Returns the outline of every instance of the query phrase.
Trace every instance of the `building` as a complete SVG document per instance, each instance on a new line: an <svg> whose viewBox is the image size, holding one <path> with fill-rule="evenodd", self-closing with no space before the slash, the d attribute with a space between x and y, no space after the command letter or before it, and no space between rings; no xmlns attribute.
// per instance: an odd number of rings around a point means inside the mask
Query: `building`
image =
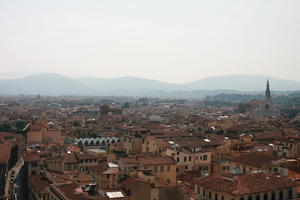
<svg viewBox="0 0 300 200"><path fill-rule="evenodd" d="M35 118L24 128L24 131L26 131L26 138L27 144L46 144L57 143L61 144L63 140L61 135L61 131L59 127L55 124L52 122L46 123L43 119L39 119Z"/></svg>
<svg viewBox="0 0 300 200"><path fill-rule="evenodd" d="M289 158L298 158L300 155L300 141L298 137L297 139L291 138L277 138L275 142L275 149L278 156L281 156Z"/></svg>
<svg viewBox="0 0 300 200"><path fill-rule="evenodd" d="M162 181L153 179L149 181L149 180L144 179L138 175L137 177L131 177L121 182L121 185L122 189L134 199L141 200L183 200L184 198L179 189L177 186L172 186L166 185L166 183Z"/></svg>
<svg viewBox="0 0 300 200"><path fill-rule="evenodd" d="M176 163L172 157L158 154L148 154L144 155L140 155L132 156L133 157L120 158L119 163L119 167L121 171L121 172L130 174L128 173L136 172L140 171L149 176L154 175L154 177L160 180L162 180L166 182L170 185L176 185Z"/></svg>
<svg viewBox="0 0 300 200"><path fill-rule="evenodd" d="M265 200L285 200L298 199L297 188L299 185L298 181L291 180L286 177L282 177L277 175L270 175L262 173L253 173L249 174L237 176L229 175L225 176L215 175L211 175L198 179L194 181L195 185L195 192L198 196L199 200Z"/></svg>
<svg viewBox="0 0 300 200"><path fill-rule="evenodd" d="M60 184L51 184L48 190L50 198L50 200L85 200L90 199L88 194L82 190L82 189L79 184L73 183L64 183Z"/></svg>
<svg viewBox="0 0 300 200"><path fill-rule="evenodd" d="M28 189L29 187L28 195L28 199L35 200L48 200L49 198L49 193L47 190L47 189L50 185L50 184L49 180L39 175L33 175L29 177L29 182Z"/></svg>
<svg viewBox="0 0 300 200"><path fill-rule="evenodd" d="M97 189L99 194L103 192L102 191L109 189L114 189L118 187L118 180L119 170L118 165L112 163L108 163L105 161L103 161L98 164L99 165L89 167L89 172L95 180L96 183L98 188Z"/></svg>
<svg viewBox="0 0 300 200"><path fill-rule="evenodd" d="M288 169L283 166L282 164L284 160L282 158L275 156L262 153L252 152L253 153L249 153L238 156L232 157L228 159L230 164L230 166L229 170L234 170L239 169L237 170L244 174L249 173L251 173L255 171L259 171L267 173L273 173L286 176L288 173Z"/></svg>
<svg viewBox="0 0 300 200"><path fill-rule="evenodd" d="M190 139L183 139L175 141L168 141L171 145L171 147L166 150L165 154L172 157L176 162L176 171L179 175L180 174L187 171L199 171L203 174L209 174L211 171L211 157L210 146L215 144L208 139L200 140L196 138L192 138Z"/></svg>
<svg viewBox="0 0 300 200"><path fill-rule="evenodd" d="M265 94L265 98L259 103L257 108L254 110L254 114L257 115L261 115L265 117L274 117L280 116L280 110L279 106L273 103L271 97L270 87L269 80L267 82Z"/></svg>
<svg viewBox="0 0 300 200"><path fill-rule="evenodd" d="M194 170L200 171L204 174L209 174L211 171L211 152L200 152L202 151L196 152L187 151L181 150L176 150L167 148L166 155L172 156L176 162L176 171L179 175L180 174L186 171L196 171Z"/></svg>
<svg viewBox="0 0 300 200"><path fill-rule="evenodd" d="M0 132L0 196L4 195L5 193L5 188L7 180L9 180L9 173L16 164L21 157L21 151L24 146L24 138L22 135L18 134L11 133L5 132Z"/></svg>

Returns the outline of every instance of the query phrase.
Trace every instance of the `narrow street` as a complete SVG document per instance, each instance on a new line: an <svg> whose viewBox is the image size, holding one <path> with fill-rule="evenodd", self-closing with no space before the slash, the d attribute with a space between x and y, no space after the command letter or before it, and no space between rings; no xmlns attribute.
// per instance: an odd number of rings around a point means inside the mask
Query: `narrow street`
<svg viewBox="0 0 300 200"><path fill-rule="evenodd" d="M10 198L8 199L15 199L15 191L16 187L15 180L17 177L21 168L24 164L24 161L22 156L20 159L12 169L8 171L6 179L5 188L5 196L8 197Z"/></svg>

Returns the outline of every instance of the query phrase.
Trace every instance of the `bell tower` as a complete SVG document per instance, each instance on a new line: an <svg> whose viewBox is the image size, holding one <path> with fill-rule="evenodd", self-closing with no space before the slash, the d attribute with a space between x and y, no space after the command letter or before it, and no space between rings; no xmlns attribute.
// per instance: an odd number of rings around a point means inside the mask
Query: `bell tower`
<svg viewBox="0 0 300 200"><path fill-rule="evenodd" d="M265 97L266 99L270 99L271 98L270 87L269 80L267 80L266 90L265 93Z"/></svg>

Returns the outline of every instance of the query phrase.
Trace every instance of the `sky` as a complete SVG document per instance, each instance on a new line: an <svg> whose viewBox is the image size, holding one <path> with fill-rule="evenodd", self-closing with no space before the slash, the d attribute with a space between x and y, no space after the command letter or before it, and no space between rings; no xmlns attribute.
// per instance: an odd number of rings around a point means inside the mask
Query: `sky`
<svg viewBox="0 0 300 200"><path fill-rule="evenodd" d="M294 0L153 0L149 1L143 0L52 0L46 1L36 0L0 0L0 74L13 74L49 72L58 73L72 77L97 77L110 78L126 76L133 76L175 83L183 83L210 76L217 76L231 74L256 74L300 81L300 0Z"/></svg>

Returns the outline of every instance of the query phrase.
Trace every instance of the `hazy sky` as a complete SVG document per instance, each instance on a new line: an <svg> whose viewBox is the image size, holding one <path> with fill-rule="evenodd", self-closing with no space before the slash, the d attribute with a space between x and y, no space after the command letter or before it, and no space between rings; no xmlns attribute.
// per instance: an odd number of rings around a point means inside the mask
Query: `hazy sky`
<svg viewBox="0 0 300 200"><path fill-rule="evenodd" d="M135 76L171 82L186 82L208 76L231 74L259 74L300 81L300 0L156 0L10 0L0 0L0 73L15 71L46 72L54 72L76 77L90 76L107 78L125 76Z"/></svg>

